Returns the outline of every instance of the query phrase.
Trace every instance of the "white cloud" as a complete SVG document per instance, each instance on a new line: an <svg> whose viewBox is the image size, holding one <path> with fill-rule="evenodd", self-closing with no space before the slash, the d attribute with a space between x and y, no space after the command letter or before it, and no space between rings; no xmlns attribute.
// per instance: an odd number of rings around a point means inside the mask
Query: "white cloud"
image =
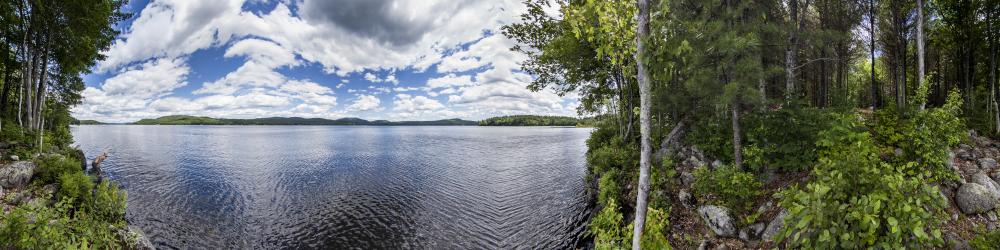
<svg viewBox="0 0 1000 250"><path fill-rule="evenodd" d="M360 95L352 104L345 109L345 111L350 112L368 111L372 110L376 110L380 109L381 101L377 97L370 95Z"/></svg>
<svg viewBox="0 0 1000 250"><path fill-rule="evenodd" d="M397 94L394 100L393 105L393 110L398 111L410 113L422 111L427 111L443 109L446 108L441 103L435 100L428 98L424 96L413 96L406 94Z"/></svg>
<svg viewBox="0 0 1000 250"><path fill-rule="evenodd" d="M471 76L467 75L457 76L454 74L448 74L448 75L436 78L429 79L426 86L432 89L456 87L469 86L473 84Z"/></svg>

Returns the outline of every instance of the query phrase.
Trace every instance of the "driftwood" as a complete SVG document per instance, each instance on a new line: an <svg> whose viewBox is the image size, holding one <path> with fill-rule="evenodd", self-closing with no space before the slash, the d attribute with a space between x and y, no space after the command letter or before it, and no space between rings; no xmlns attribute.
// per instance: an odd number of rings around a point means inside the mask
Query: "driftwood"
<svg viewBox="0 0 1000 250"><path fill-rule="evenodd" d="M688 125L690 122L690 117L685 117L678 122L667 136L661 143L660 149L654 154L654 162L660 161L663 157L667 156L672 155L682 146L682 141L688 130Z"/></svg>

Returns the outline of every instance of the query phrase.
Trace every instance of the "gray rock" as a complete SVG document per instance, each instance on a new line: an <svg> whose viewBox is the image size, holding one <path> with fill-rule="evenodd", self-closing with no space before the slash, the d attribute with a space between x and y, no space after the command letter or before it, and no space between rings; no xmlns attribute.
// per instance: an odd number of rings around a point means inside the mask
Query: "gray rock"
<svg viewBox="0 0 1000 250"><path fill-rule="evenodd" d="M759 239L760 235L763 231L765 229L765 225L762 223L756 223L740 230L739 233L739 237L741 240L749 242L750 241Z"/></svg>
<svg viewBox="0 0 1000 250"><path fill-rule="evenodd" d="M688 172L685 171L680 174L681 183L683 187L690 187L693 183L695 179L695 178L692 173Z"/></svg>
<svg viewBox="0 0 1000 250"><path fill-rule="evenodd" d="M971 182L977 184L981 185L985 187L991 191L995 197L1000 197L1000 184L998 184L983 172L975 174L971 177Z"/></svg>
<svg viewBox="0 0 1000 250"><path fill-rule="evenodd" d="M965 160L972 160L971 147L967 145L963 144L960 144L958 148L954 150L955 153L958 158Z"/></svg>
<svg viewBox="0 0 1000 250"><path fill-rule="evenodd" d="M23 187L29 182L33 174L35 167L34 163L26 161L20 161L0 167L0 186L6 188Z"/></svg>
<svg viewBox="0 0 1000 250"><path fill-rule="evenodd" d="M13 161L19 161L19 156L15 155L11 155L10 158Z"/></svg>
<svg viewBox="0 0 1000 250"><path fill-rule="evenodd" d="M987 218L992 222L996 222L998 219L995 213L987 213Z"/></svg>
<svg viewBox="0 0 1000 250"><path fill-rule="evenodd" d="M893 151L894 156L898 158L898 157L902 157L904 156L904 152L903 150L899 148L895 148Z"/></svg>
<svg viewBox="0 0 1000 250"><path fill-rule="evenodd" d="M980 184L974 183L966 183L958 189L955 199L955 202L964 214L977 214L989 211L995 208L997 204L998 197L988 188Z"/></svg>
<svg viewBox="0 0 1000 250"><path fill-rule="evenodd" d="M699 243L698 250L707 250L708 248L708 241L704 239Z"/></svg>
<svg viewBox="0 0 1000 250"><path fill-rule="evenodd" d="M776 217L769 222L761 237L762 239L770 241L783 229L784 225L784 219L788 214L787 210L782 209Z"/></svg>
<svg viewBox="0 0 1000 250"><path fill-rule="evenodd" d="M715 234L721 237L732 237L736 236L737 232L734 222L730 216L728 211L725 207L709 205L698 208L698 214Z"/></svg>
<svg viewBox="0 0 1000 250"><path fill-rule="evenodd" d="M979 168L986 171L990 171L994 169L998 166L998 164L996 160L992 158L982 158L978 160Z"/></svg>
<svg viewBox="0 0 1000 250"><path fill-rule="evenodd" d="M956 213L951 215L951 220L953 221L957 221L959 219L959 215Z"/></svg>
<svg viewBox="0 0 1000 250"><path fill-rule="evenodd" d="M1000 182L1000 171L995 171L990 173L990 176L994 181L999 182Z"/></svg>
<svg viewBox="0 0 1000 250"><path fill-rule="evenodd" d="M972 249L968 242L960 237L957 236L949 233L945 236L945 240L947 243L947 245L950 245L952 250L970 250Z"/></svg>
<svg viewBox="0 0 1000 250"><path fill-rule="evenodd" d="M695 156L689 156L682 164L687 167L691 168L695 168L703 166L705 166L705 163L701 160L699 159Z"/></svg>
<svg viewBox="0 0 1000 250"><path fill-rule="evenodd" d="M118 236L120 237L121 241L125 243L127 249L144 250L154 250L155 248L151 242L139 228L133 226L129 226L124 229L118 230Z"/></svg>
<svg viewBox="0 0 1000 250"><path fill-rule="evenodd" d="M683 206L690 209L694 206L696 201L695 200L693 196L685 189L681 189L678 193L678 199Z"/></svg>
<svg viewBox="0 0 1000 250"><path fill-rule="evenodd" d="M717 169L723 167L723 163L719 160L714 160L711 164L711 168L713 169Z"/></svg>

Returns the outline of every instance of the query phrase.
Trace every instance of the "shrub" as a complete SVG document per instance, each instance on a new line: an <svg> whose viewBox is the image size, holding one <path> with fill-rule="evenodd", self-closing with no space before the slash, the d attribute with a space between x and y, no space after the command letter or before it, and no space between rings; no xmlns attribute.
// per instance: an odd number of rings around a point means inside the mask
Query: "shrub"
<svg viewBox="0 0 1000 250"><path fill-rule="evenodd" d="M77 202L73 204L78 206L83 205L89 205L93 201L92 192L94 186L92 178L78 169L77 171L70 173L65 173L60 176L58 182L60 187L56 195L57 199L61 200L64 199L70 199Z"/></svg>
<svg viewBox="0 0 1000 250"><path fill-rule="evenodd" d="M611 203L617 203L618 199L621 194L620 186L618 183L619 171L615 170L611 170L606 172L602 175L598 184L599 186L598 202L601 204L606 206Z"/></svg>
<svg viewBox="0 0 1000 250"><path fill-rule="evenodd" d="M819 164L813 170L813 180L803 188L793 188L781 193L783 207L787 208L789 213L785 221L785 227L778 237L778 241L786 240L792 248L821 249L850 248L921 248L942 243L937 216L941 215L945 204L936 187L927 184L921 176L910 176L901 172L907 167L894 165L881 161L878 148L867 131L859 129L860 123L854 115L838 115L829 130L821 133L817 144L824 149L820 154Z"/></svg>
<svg viewBox="0 0 1000 250"><path fill-rule="evenodd" d="M667 237L667 233L669 229L669 209L665 210L654 208L650 208L647 212L644 231L641 239L640 240L642 248L647 249L658 249L667 250L672 249ZM634 226L630 225L627 232L632 232ZM628 239L631 239L633 233L628 233Z"/></svg>
<svg viewBox="0 0 1000 250"><path fill-rule="evenodd" d="M728 166L723 166L713 171L703 167L696 168L694 172L695 180L693 187L694 193L700 197L709 197L716 198L711 202L733 209L738 215L750 209L755 199L760 193L762 183L751 173L744 172L737 168Z"/></svg>
<svg viewBox="0 0 1000 250"><path fill-rule="evenodd" d="M589 225L590 233L594 235L595 249L631 249L631 242L632 230L624 226L623 222L623 215L619 212L619 208L616 202L612 200L610 203L604 205L600 212L592 219Z"/></svg>
<svg viewBox="0 0 1000 250"><path fill-rule="evenodd" d="M94 204L92 207L92 213L97 219L108 222L124 221L126 207L126 199L127 195L125 191L119 189L118 185L114 183L105 181L97 185L94 194Z"/></svg>
<svg viewBox="0 0 1000 250"><path fill-rule="evenodd" d="M62 199L54 207L40 206L24 206L18 207L4 216L0 216L0 248L27 249L33 249L41 247L56 249L78 249L90 246L98 246L102 248L115 249L120 248L120 243L116 237L115 230L124 226L124 220L112 223L96 220L84 211L71 212L72 204L76 202L71 199Z"/></svg>
<svg viewBox="0 0 1000 250"><path fill-rule="evenodd" d="M971 247L976 250L994 250L998 246L1000 246L1000 231L990 231L992 232L987 232L977 235L970 243Z"/></svg>
<svg viewBox="0 0 1000 250"><path fill-rule="evenodd" d="M831 119L829 111L812 108L787 108L776 111L759 113L749 116L746 120L746 142L744 154L747 163L752 169L760 170L767 166L786 171L797 171L805 169L816 161L817 155L816 140L819 132L826 130Z"/></svg>
<svg viewBox="0 0 1000 250"><path fill-rule="evenodd" d="M949 149L957 144L964 138L966 129L964 122L959 117L961 113L962 100L958 92L951 92L945 105L939 108L929 109L913 112L909 119L902 117L896 110L887 109L876 112L866 125L871 128L875 140L884 152L890 152L896 148L903 150L904 156L893 158L892 162L902 167L901 171L909 176L922 175L932 182L957 178L951 169L947 169L947 162Z"/></svg>
<svg viewBox="0 0 1000 250"><path fill-rule="evenodd" d="M76 160L59 155L48 155L39 158L35 161L37 165L33 179L39 183L55 183L59 177L65 173L82 172L81 163Z"/></svg>

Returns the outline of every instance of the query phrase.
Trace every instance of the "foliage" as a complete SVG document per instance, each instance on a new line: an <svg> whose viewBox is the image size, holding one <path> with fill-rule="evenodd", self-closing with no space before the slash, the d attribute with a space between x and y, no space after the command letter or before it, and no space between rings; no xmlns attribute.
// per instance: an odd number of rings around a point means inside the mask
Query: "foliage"
<svg viewBox="0 0 1000 250"><path fill-rule="evenodd" d="M909 176L924 175L929 181L933 182L941 180L957 178L947 166L948 154L950 148L956 145L964 138L966 129L963 121L958 117L961 113L962 101L958 92L951 92L947 101L943 107L916 111L910 119L902 118L897 110L887 109L876 112L868 124L884 151L888 151L898 148L903 150L904 155L892 160L902 166L903 173Z"/></svg>
<svg viewBox="0 0 1000 250"><path fill-rule="evenodd" d="M591 221L589 225L589 231L594 237L595 249L631 249L632 229L624 227L622 213L618 212L619 208L616 202L612 201L603 207L600 211Z"/></svg>
<svg viewBox="0 0 1000 250"><path fill-rule="evenodd" d="M943 208L946 204L935 187L926 183L922 176L910 176L904 173L905 166L894 165L881 161L877 146L868 132L859 129L860 123L854 115L837 115L830 129L822 132L817 143L821 148L819 163L813 170L813 180L803 188L794 188L787 190L780 195L783 199L781 205L790 212L785 221L786 226L778 237L778 241L786 240L792 248L818 248L822 249L839 248L922 248L943 243L937 217L942 215Z"/></svg>
<svg viewBox="0 0 1000 250"><path fill-rule="evenodd" d="M81 172L82 170L80 162L72 158L59 155L45 155L35 160L37 165L33 179L35 182L42 183L56 183L59 177L67 173Z"/></svg>
<svg viewBox="0 0 1000 250"><path fill-rule="evenodd" d="M992 231L990 232L985 232L978 235L969 242L972 249L979 250L991 250L996 249L997 246L1000 246L1000 231Z"/></svg>
<svg viewBox="0 0 1000 250"><path fill-rule="evenodd" d="M579 119L571 117L559 116L547 116L525 115L514 115L510 116L492 117L478 122L480 126L577 126L580 121Z"/></svg>
<svg viewBox="0 0 1000 250"><path fill-rule="evenodd" d="M92 191L94 187L93 179L81 171L75 171L64 173L58 178L59 189L56 194L57 200L68 199L74 200L76 206L84 205L88 205L92 203Z"/></svg>
<svg viewBox="0 0 1000 250"><path fill-rule="evenodd" d="M618 202L619 198L621 194L621 188L619 184L620 172L619 170L610 170L605 172L601 177L599 183L600 191L599 189L598 200L599 204L603 204L606 205L614 202Z"/></svg>
<svg viewBox="0 0 1000 250"><path fill-rule="evenodd" d="M124 227L124 220L106 221L93 216L82 210L74 210L72 204L76 202L71 199L65 199L58 202L54 207L40 206L24 206L18 207L5 216L0 217L0 248L32 249L42 246L67 249L84 248L88 246L100 246L104 248L119 248L119 240L116 236L115 230Z"/></svg>
<svg viewBox="0 0 1000 250"><path fill-rule="evenodd" d="M670 209L663 210L654 207L649 209L647 213L646 223L642 237L640 241L642 248L649 249L653 249L668 250L672 248L668 239ZM632 232L632 225L630 225L628 231Z"/></svg>
<svg viewBox="0 0 1000 250"><path fill-rule="evenodd" d="M816 140L819 133L829 127L830 117L830 112L813 108L790 108L769 112L765 112L746 118L747 127L744 157L750 165L751 169L762 170L766 167L787 171L796 171L804 169L808 169L809 165L816 161L817 155Z"/></svg>
<svg viewBox="0 0 1000 250"><path fill-rule="evenodd" d="M712 197L711 201L732 209L735 213L740 214L750 210L755 199L760 195L762 184L752 173L744 172L736 167L726 166L711 170L703 166L695 169L694 173L695 179L693 186L693 190L696 195L700 197Z"/></svg>

